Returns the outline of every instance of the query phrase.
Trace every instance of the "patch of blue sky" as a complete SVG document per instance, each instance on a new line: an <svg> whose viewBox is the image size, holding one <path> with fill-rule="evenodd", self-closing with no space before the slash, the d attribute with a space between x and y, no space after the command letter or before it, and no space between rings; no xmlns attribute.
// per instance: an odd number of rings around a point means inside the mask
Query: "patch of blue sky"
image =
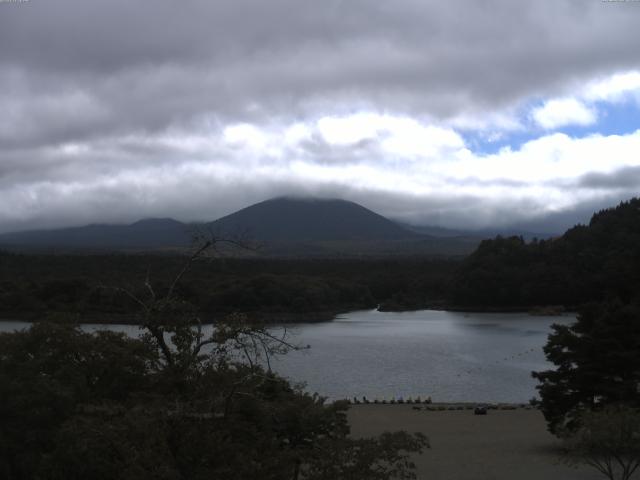
<svg viewBox="0 0 640 480"><path fill-rule="evenodd" d="M623 102L596 102L588 105L597 112L597 120L593 124L587 125L572 124L552 129L545 129L536 124L529 115L522 115L521 121L524 128L519 130L505 131L496 130L492 132L468 130L460 130L459 132L463 137L468 148L478 155L490 155L496 153L505 148L509 148L514 151L520 149L523 144L546 135L557 133L563 133L574 138L582 138L597 134L604 136L630 134L640 130L640 103L630 99ZM532 111L537 105L533 104L527 111Z"/></svg>
<svg viewBox="0 0 640 480"><path fill-rule="evenodd" d="M628 102L613 103L597 102L594 105L598 113L598 121L594 124L580 128L570 127L565 128L565 133L574 136L578 134L583 136L598 133L604 136L613 135L623 135L632 133L640 129L640 104L634 101L626 101Z"/></svg>
<svg viewBox="0 0 640 480"><path fill-rule="evenodd" d="M515 151L522 145L529 141L540 137L540 132L535 132L528 130L522 130L507 132L493 132L488 134L484 132L464 131L460 132L468 148L477 155L484 156L494 154L505 148L510 148Z"/></svg>

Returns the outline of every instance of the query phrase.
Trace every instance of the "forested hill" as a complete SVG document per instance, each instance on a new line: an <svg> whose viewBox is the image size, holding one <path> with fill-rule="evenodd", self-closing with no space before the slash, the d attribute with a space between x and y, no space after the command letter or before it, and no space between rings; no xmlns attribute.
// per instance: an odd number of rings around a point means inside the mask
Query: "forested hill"
<svg viewBox="0 0 640 480"><path fill-rule="evenodd" d="M180 247L187 247L191 244L193 227L169 218L160 219L144 219L129 225L116 225L96 224L84 226L51 230L28 231L4 234L0 235L0 245L27 247L60 247L82 249L107 249L142 248L146 249Z"/></svg>
<svg viewBox="0 0 640 480"><path fill-rule="evenodd" d="M497 307L527 307L553 305L577 306L586 302L615 297L627 302L640 294L640 198L634 198L615 207L595 213L588 225L577 225L558 238L549 240L534 240L528 243L520 237L500 237L482 242L474 253L463 262L452 285L452 303L458 306Z"/></svg>

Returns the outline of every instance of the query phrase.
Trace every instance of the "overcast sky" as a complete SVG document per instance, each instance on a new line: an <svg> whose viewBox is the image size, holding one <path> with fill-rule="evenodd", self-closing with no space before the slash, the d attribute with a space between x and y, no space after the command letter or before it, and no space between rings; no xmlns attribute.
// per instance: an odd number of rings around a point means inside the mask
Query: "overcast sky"
<svg viewBox="0 0 640 480"><path fill-rule="evenodd" d="M640 2L585 0L320 0L153 0L0 0L0 231L102 222L129 222L146 217L170 216L182 220L211 220L258 201L281 195L307 195L351 199L384 215L414 223L463 228L479 228L521 225L555 231L588 217L590 212L640 193Z"/></svg>

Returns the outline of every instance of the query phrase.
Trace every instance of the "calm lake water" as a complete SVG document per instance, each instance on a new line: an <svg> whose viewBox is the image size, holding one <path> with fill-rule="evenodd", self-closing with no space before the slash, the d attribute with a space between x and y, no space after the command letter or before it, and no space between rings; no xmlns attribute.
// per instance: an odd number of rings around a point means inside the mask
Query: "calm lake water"
<svg viewBox="0 0 640 480"><path fill-rule="evenodd" d="M274 369L293 380L306 380L307 389L334 398L357 397L378 398L429 396L435 401L524 402L536 395L535 382L530 371L550 368L542 350L553 323L571 324L576 317L543 317L524 314L490 314L425 311L394 313L371 311L360 311L342 315L330 323L294 326L295 338L299 344L311 344L310 350L291 353L275 363Z"/></svg>
<svg viewBox="0 0 640 480"><path fill-rule="evenodd" d="M434 401L525 402L537 394L530 371L549 368L542 351L552 323L568 324L576 320L573 316L543 317L520 314L490 314L425 311L394 313L371 311L359 311L341 315L332 322L286 326L294 343L311 346L308 350L292 352L275 360L272 365L275 370L295 382L306 382L307 390L335 399L353 397L381 398L431 396ZM85 325L86 330L107 328L136 335L140 332L135 326ZM29 326L21 322L0 322L0 331L8 331Z"/></svg>

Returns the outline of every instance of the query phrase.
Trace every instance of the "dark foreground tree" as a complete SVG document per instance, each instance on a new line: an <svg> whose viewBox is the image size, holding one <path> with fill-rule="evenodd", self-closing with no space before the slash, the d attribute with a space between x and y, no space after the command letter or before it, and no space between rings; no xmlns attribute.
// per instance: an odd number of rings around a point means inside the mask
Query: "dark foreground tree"
<svg viewBox="0 0 640 480"><path fill-rule="evenodd" d="M566 429L574 429L579 426L581 413L612 404L621 404L640 408L640 307L638 303L626 304L611 302L606 304L591 305L582 309L575 323L569 326L555 325L544 350L548 360L556 365L556 369L532 373L541 382L538 388L541 398L541 407L552 433L558 433Z"/></svg>
<svg viewBox="0 0 640 480"><path fill-rule="evenodd" d="M629 480L640 466L640 410L621 406L609 406L599 411L585 412L580 416L580 425L576 431L569 431L564 439L567 453L566 459L571 463L585 464L594 468L610 480Z"/></svg>
<svg viewBox="0 0 640 480"><path fill-rule="evenodd" d="M204 329L194 309L176 295L176 287L189 264L199 259L206 243L169 286L161 289L147 281L142 292L121 290L140 306L140 322L144 333L139 339L112 332L89 333L73 325L35 323L28 331L0 335L0 477L10 480L35 479L228 479L415 479L410 455L427 447L426 437L399 432L374 439L350 439L344 402L326 404L323 398L305 393L270 371L268 357L295 347L282 335L237 315Z"/></svg>

